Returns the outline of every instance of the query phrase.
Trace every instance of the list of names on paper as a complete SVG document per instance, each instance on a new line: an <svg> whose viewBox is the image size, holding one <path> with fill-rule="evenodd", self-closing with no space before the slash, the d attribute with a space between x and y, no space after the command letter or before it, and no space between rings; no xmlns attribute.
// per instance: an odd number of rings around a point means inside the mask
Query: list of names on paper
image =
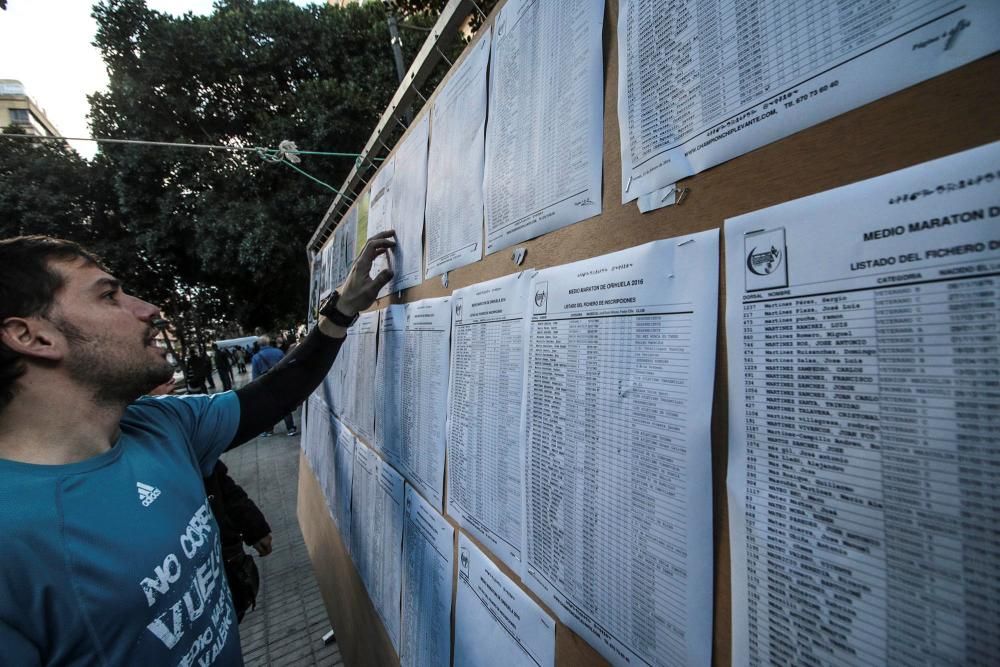
<svg viewBox="0 0 1000 667"><path fill-rule="evenodd" d="M991 145L729 220L726 224L731 437L729 487L733 575L733 653L744 664L988 664L1000 653L1000 539L1000 449L995 431L1000 424L1000 229L1000 143Z"/></svg>

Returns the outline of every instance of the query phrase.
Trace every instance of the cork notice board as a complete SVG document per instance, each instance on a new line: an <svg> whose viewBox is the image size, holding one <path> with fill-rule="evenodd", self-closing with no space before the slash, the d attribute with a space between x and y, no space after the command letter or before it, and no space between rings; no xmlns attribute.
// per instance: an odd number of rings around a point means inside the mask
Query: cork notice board
<svg viewBox="0 0 1000 667"><path fill-rule="evenodd" d="M528 253L524 266L539 269L596 256L652 241L714 228L721 229L726 218L862 180L1000 139L1000 54L993 55L856 109L691 177L681 184L691 189L685 203L641 215L635 204L620 205L621 181L619 130L617 112L617 0L606 0L604 36L605 104L604 108L603 214L525 243ZM303 455L300 460L298 488L299 521L333 627L347 665L381 667L398 664L397 657L327 509L319 486ZM720 276L720 305L712 426L713 501L715 560L713 665L731 665L729 559L726 486L727 444L727 376L724 328L725 276ZM519 271L507 252L498 252L477 263L451 272L447 289L435 278L403 293L401 302L448 295L455 289ZM598 666L607 664L589 645L560 623L556 633L556 664L562 667ZM381 308L391 302L387 297L375 306Z"/></svg>

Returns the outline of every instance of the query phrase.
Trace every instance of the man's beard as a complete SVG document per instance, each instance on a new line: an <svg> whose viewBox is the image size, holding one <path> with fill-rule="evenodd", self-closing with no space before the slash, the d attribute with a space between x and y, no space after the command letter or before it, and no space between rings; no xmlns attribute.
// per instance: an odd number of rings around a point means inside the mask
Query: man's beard
<svg viewBox="0 0 1000 667"><path fill-rule="evenodd" d="M87 336L76 326L60 318L52 318L53 323L69 342L70 352L65 363L71 378L81 384L92 388L95 400L99 405L114 406L127 405L173 377L172 367L164 360L162 364L156 364L147 359L126 358L120 357L121 346L119 341L108 340L101 335Z"/></svg>

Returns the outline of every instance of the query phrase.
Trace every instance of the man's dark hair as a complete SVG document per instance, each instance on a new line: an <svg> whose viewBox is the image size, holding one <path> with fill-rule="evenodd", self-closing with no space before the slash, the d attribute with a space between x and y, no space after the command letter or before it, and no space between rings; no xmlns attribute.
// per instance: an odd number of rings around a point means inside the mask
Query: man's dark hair
<svg viewBox="0 0 1000 667"><path fill-rule="evenodd" d="M48 265L54 261L70 262L81 258L86 263L103 267L98 257L88 251L76 242L37 235L0 239L0 324L12 317L46 316L53 305L56 293L64 286L63 276ZM22 357L0 342L0 411L13 400L15 382L27 370Z"/></svg>

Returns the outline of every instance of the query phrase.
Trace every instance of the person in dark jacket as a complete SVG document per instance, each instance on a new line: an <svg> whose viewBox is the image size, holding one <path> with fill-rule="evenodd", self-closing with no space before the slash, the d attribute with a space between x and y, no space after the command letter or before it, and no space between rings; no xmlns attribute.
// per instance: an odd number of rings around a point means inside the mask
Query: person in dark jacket
<svg viewBox="0 0 1000 667"><path fill-rule="evenodd" d="M199 354L195 352L188 358L186 366L186 374L188 386L188 393L195 394L207 394L204 362Z"/></svg>
<svg viewBox="0 0 1000 667"><path fill-rule="evenodd" d="M259 350L253 357L251 361L252 377L254 381L266 373L281 361L284 355L278 348L272 346L270 336L264 334L258 338ZM289 413L283 417L288 436L295 436L298 432L295 426L292 414ZM260 435L263 437L270 437L273 433L273 427Z"/></svg>
<svg viewBox="0 0 1000 667"><path fill-rule="evenodd" d="M236 347L235 352L235 358L238 373L246 373L246 363L248 359L248 352L247 348Z"/></svg>
<svg viewBox="0 0 1000 667"><path fill-rule="evenodd" d="M211 358L206 352L203 357L200 357L203 365L203 372L207 388L214 392L216 388L213 378L213 366Z"/></svg>
<svg viewBox="0 0 1000 667"><path fill-rule="evenodd" d="M224 391L230 390L233 384L232 369L232 365L228 351L213 344L213 349L215 360L215 364Z"/></svg>
<svg viewBox="0 0 1000 667"><path fill-rule="evenodd" d="M238 622L241 622L247 610L255 608L256 599L259 588L259 574L252 556L244 552L244 545L251 547L262 557L269 555L272 551L271 529L263 514L242 488L229 476L227 466L219 459L210 476L204 479L208 499L219 527L225 573L230 588Z"/></svg>

